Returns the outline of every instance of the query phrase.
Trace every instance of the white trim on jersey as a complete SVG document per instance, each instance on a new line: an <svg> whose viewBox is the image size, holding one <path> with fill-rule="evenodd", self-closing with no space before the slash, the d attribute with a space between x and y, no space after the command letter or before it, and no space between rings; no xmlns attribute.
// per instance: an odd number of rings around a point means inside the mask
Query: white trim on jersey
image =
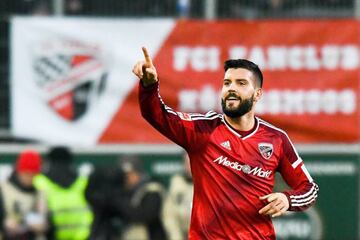
<svg viewBox="0 0 360 240"><path fill-rule="evenodd" d="M193 116L189 115L191 116L191 120L213 120L213 119L221 117L221 114L219 114L213 111L210 111L208 112L204 115L197 116Z"/></svg>
<svg viewBox="0 0 360 240"><path fill-rule="evenodd" d="M178 115L174 110L165 104L161 97L159 87L159 85L157 89L158 95L158 97L161 103L164 107L165 110L170 113L176 115Z"/></svg>
<svg viewBox="0 0 360 240"><path fill-rule="evenodd" d="M292 165L292 166L294 169L299 166L302 162L302 161L301 157L300 159L297 159Z"/></svg>
<svg viewBox="0 0 360 240"><path fill-rule="evenodd" d="M259 123L262 123L264 125L274 129L278 131L283 133L287 138L293 149L293 150L295 153L297 157L297 159L293 164L297 163L300 159L300 163L297 164L300 164L302 160L293 144L285 131L281 129L276 127L269 123L259 118L258 117ZM297 168L295 167L293 166L293 168Z"/></svg>
<svg viewBox="0 0 360 240"><path fill-rule="evenodd" d="M169 113L176 115L178 115L173 109L164 104L164 109Z"/></svg>
<svg viewBox="0 0 360 240"><path fill-rule="evenodd" d="M309 181L309 182L313 182L313 180L311 176L305 166L306 165L302 165L301 168L305 174Z"/></svg>
<svg viewBox="0 0 360 240"><path fill-rule="evenodd" d="M233 131L232 127L229 126L225 120L223 116L221 117L222 121L229 130L235 135L240 138L243 137L241 135L234 130Z"/></svg>
<svg viewBox="0 0 360 240"><path fill-rule="evenodd" d="M290 195L290 198L295 199L299 199L308 197L311 193L312 194L313 191L315 191L316 185L314 182L310 190L307 192L301 195Z"/></svg>
<svg viewBox="0 0 360 240"><path fill-rule="evenodd" d="M309 204L316 200L319 187L314 183L312 183L312 187L311 188L307 193L300 195L290 195L291 205L291 206L296 207L304 206Z"/></svg>
<svg viewBox="0 0 360 240"><path fill-rule="evenodd" d="M200 117L192 118L191 120L195 121L200 120L212 120L217 118L221 118L220 117L219 115L214 115L216 116L208 117Z"/></svg>
<svg viewBox="0 0 360 240"><path fill-rule="evenodd" d="M311 189L306 193L301 195L292 195L290 196L291 202L291 206L295 207L299 207L307 205L315 201L318 195L317 196L318 190L318 186L314 183L312 178L306 168L305 165L301 165L301 169L304 173L308 180L312 185ZM259 122L264 125L274 129L283 133L287 138L291 145L293 150L295 153L297 157L296 161L291 164L294 169L300 165L303 161L296 150L293 144L289 138L286 132L281 129L274 126L266 122L259 118Z"/></svg>
<svg viewBox="0 0 360 240"><path fill-rule="evenodd" d="M219 114L211 110L204 115L205 114L195 113L186 113L178 112L174 111L171 107L167 106L162 99L160 93L159 88L159 86L157 90L158 92L158 97L165 110L169 113L179 116L181 119L190 121L195 120L212 120L222 116ZM187 115L191 118L187 119L186 119L179 114L186 115Z"/></svg>
<svg viewBox="0 0 360 240"><path fill-rule="evenodd" d="M298 207L308 205L315 201L316 199L317 198L313 198L311 201L304 203L296 203L292 204L292 207Z"/></svg>
<svg viewBox="0 0 360 240"><path fill-rule="evenodd" d="M264 124L264 125L274 129L283 133L286 135L287 135L285 131L277 127L276 127L273 125L269 123L258 117L256 117L260 123Z"/></svg>
<svg viewBox="0 0 360 240"><path fill-rule="evenodd" d="M193 117L197 117L204 116L204 114L196 113L186 113L189 115Z"/></svg>
<svg viewBox="0 0 360 240"><path fill-rule="evenodd" d="M228 124L224 118L223 114L221 117L222 121L229 130L238 137L243 139L244 140L250 137L255 134L258 130L259 126L259 122L257 117L254 117L257 119L256 124L257 124L256 127L253 132L252 132L248 135L244 136L246 137L242 137L242 135L237 132Z"/></svg>
<svg viewBox="0 0 360 240"><path fill-rule="evenodd" d="M258 130L259 126L259 120L256 116L255 118L257 119L256 123L257 125L254 131L248 135L244 137L243 136L243 140L244 140L250 137L255 134Z"/></svg>
<svg viewBox="0 0 360 240"><path fill-rule="evenodd" d="M301 199L297 199L293 198L291 201L293 202L291 203L303 203L308 201L312 199L312 198L316 198L317 196L317 191L314 191L309 197Z"/></svg>
<svg viewBox="0 0 360 240"><path fill-rule="evenodd" d="M174 111L171 107L167 106L163 101L160 95L158 95L159 98L165 110L169 113L179 116L181 119L189 121L202 120L212 120L217 118L221 118L222 115L217 113L213 111L210 111L205 114L195 113L186 113L178 112ZM186 115L189 116L189 119L187 119L184 117L182 117Z"/></svg>

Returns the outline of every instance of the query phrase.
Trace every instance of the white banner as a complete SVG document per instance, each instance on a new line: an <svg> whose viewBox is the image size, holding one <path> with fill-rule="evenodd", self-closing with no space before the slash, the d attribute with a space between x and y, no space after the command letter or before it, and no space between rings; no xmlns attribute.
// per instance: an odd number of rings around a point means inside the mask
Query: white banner
<svg viewBox="0 0 360 240"><path fill-rule="evenodd" d="M145 20L85 19L74 18L68 19L56 18L16 18L12 19L11 47L11 131L15 136L35 139L48 144L83 145L93 145L97 143L102 134L129 93L136 86L137 82L131 71L133 64L142 57L141 47L146 45L154 56L174 26L174 21L169 19L155 20L143 19Z"/></svg>
<svg viewBox="0 0 360 240"><path fill-rule="evenodd" d="M355 143L359 141L359 76L360 58L358 29L360 23L355 20L321 20L315 22L310 20L248 21L213 21L157 19L126 19L116 20L67 18L15 18L12 22L12 107L12 132L17 136L39 140L44 143L89 146L97 144L157 144L170 142L142 118L138 107L137 80L131 71L136 61L143 59L141 47L147 46L155 65L161 82L161 94L166 104L178 111L206 113L209 109L221 112L219 94L223 77L223 62L230 58L247 58L260 65L264 75L264 96L255 109L260 117L285 130L295 143L315 144L324 143ZM334 121L341 123L334 127Z"/></svg>

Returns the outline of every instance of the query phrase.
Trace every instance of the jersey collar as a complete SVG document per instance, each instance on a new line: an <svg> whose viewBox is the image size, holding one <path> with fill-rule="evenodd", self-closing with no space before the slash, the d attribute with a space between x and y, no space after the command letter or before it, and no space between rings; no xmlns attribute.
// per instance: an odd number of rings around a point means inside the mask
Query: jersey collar
<svg viewBox="0 0 360 240"><path fill-rule="evenodd" d="M255 118L255 122L256 126L253 131L248 134L249 135L244 136L244 137L235 130L225 119L223 114L222 113L221 118L222 121L225 125L230 131L231 132L238 137L244 140L251 137L252 136L256 133L259 127L259 120L256 116Z"/></svg>

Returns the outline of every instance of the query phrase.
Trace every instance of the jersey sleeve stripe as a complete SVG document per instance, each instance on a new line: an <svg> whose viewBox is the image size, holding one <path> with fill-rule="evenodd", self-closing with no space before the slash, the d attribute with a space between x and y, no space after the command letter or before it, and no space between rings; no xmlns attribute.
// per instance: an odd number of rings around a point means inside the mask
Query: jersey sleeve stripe
<svg viewBox="0 0 360 240"><path fill-rule="evenodd" d="M292 166L294 169L299 166L302 162L302 160L303 159L299 158L292 164Z"/></svg>
<svg viewBox="0 0 360 240"><path fill-rule="evenodd" d="M310 200L315 197L316 199L317 195L317 191L315 191L311 194L312 195L308 197L303 199L292 199L291 202L294 203L301 203L306 202Z"/></svg>
<svg viewBox="0 0 360 240"><path fill-rule="evenodd" d="M309 196L311 194L312 194L313 191L317 191L317 185L314 183L313 182L311 189L307 192L305 194L299 195L290 195L290 198L299 199L305 198Z"/></svg>
<svg viewBox="0 0 360 240"><path fill-rule="evenodd" d="M169 107L165 105L164 106L165 110L169 113L176 115L178 114L174 111L172 111L174 110Z"/></svg>
<svg viewBox="0 0 360 240"><path fill-rule="evenodd" d="M220 117L217 115L216 116L208 117L201 117L191 118L191 120L212 120Z"/></svg>
<svg viewBox="0 0 360 240"><path fill-rule="evenodd" d="M193 117L200 116L205 116L203 114L197 113L189 113L187 114Z"/></svg>
<svg viewBox="0 0 360 240"><path fill-rule="evenodd" d="M212 120L216 118L220 117L220 114L214 113L213 114L207 115L198 116L192 117L191 115L191 119L194 120Z"/></svg>
<svg viewBox="0 0 360 240"><path fill-rule="evenodd" d="M211 117L219 114L215 113L210 113L212 114L206 113L205 115L203 114L199 115L201 114L195 116L191 115L193 119L194 118L198 118L198 117L202 118L206 117L204 118L209 117Z"/></svg>
<svg viewBox="0 0 360 240"><path fill-rule="evenodd" d="M177 112L175 111L164 103L160 97L160 99L162 104L167 112L178 116L182 119L190 121L195 120L212 120L217 118L221 118L221 114L219 114L213 111L210 111L204 115L205 114L195 113L187 113ZM186 119L184 118L183 115L186 115L190 118Z"/></svg>
<svg viewBox="0 0 360 240"><path fill-rule="evenodd" d="M309 182L313 182L313 180L311 176L305 166L306 165L302 165L301 168L306 176L308 178Z"/></svg>
<svg viewBox="0 0 360 240"><path fill-rule="evenodd" d="M159 88L159 86L157 90L158 92L158 97L160 101L161 104L167 112L172 114L177 115L175 111L171 108L165 104L160 95Z"/></svg>
<svg viewBox="0 0 360 240"><path fill-rule="evenodd" d="M294 207L298 207L307 205L311 203L317 199L318 193L317 195L319 189L317 185L314 182L313 185L311 189L306 195L310 195L308 193L310 193L312 194L308 197L306 196L306 198L304 197L301 199L298 198L301 196L305 196L303 195L297 196L290 196L291 202L291 206Z"/></svg>
<svg viewBox="0 0 360 240"><path fill-rule="evenodd" d="M212 120L216 118L221 117L221 114L219 114L213 111L210 111L205 114L195 113L186 113L190 118L186 120ZM159 87L158 89L158 97L165 110L169 113L179 116L181 119L181 115L180 117L179 114L170 107L165 104L161 97L159 93Z"/></svg>
<svg viewBox="0 0 360 240"><path fill-rule="evenodd" d="M316 199L317 198L313 198L312 200L306 203L298 203L292 204L292 207L298 207L308 205L315 201Z"/></svg>

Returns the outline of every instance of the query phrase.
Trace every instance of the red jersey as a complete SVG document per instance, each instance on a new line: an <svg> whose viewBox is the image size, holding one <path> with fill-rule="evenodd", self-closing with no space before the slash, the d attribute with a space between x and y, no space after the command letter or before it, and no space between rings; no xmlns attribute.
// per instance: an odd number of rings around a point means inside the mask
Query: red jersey
<svg viewBox="0 0 360 240"><path fill-rule="evenodd" d="M193 205L189 235L189 240L248 239L276 239L271 217L258 214L260 209L267 204L258 197L272 193L276 172L280 173L292 190L283 193L288 197L290 206L289 211L299 211L307 208L314 204L317 197L318 187L309 174L290 140L284 131L256 117L256 125L250 134L242 136L227 123L222 114L211 111L206 114L192 114L177 112L164 104L158 93L158 83L145 88L140 83L139 94L139 100L143 117L156 129L171 140L184 148L189 155L194 185Z"/></svg>

